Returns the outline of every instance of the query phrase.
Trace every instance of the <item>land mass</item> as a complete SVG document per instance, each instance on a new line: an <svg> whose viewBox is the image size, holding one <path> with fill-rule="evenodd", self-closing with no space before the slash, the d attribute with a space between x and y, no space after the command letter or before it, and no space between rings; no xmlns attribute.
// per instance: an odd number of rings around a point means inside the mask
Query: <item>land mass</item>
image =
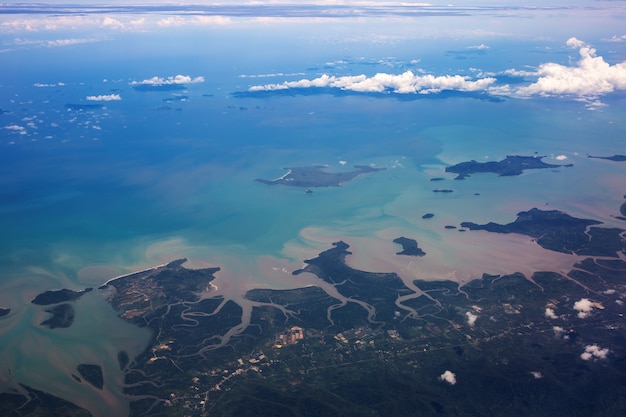
<svg viewBox="0 0 626 417"><path fill-rule="evenodd" d="M596 156L588 155L588 158L602 159L614 161L618 162L622 162L626 161L626 155L620 155L616 154L616 155L606 157L600 156Z"/></svg>
<svg viewBox="0 0 626 417"><path fill-rule="evenodd" d="M518 213L515 222L503 225L491 222L481 225L470 222L462 222L460 226L473 230L485 230L497 233L517 233L535 238L537 243L545 249L566 253L572 253L580 255L618 257L618 253L626 250L626 242L621 235L626 231L618 228L602 228L593 226L602 223L594 220L576 218L557 210L544 211L534 208L528 211Z"/></svg>
<svg viewBox="0 0 626 417"><path fill-rule="evenodd" d="M52 316L41 323L40 325L51 329L60 328L69 328L73 323L75 315L75 311L72 305L66 303L60 304L44 311L52 314Z"/></svg>
<svg viewBox="0 0 626 417"><path fill-rule="evenodd" d="M10 308L0 308L0 317L1 317L5 316L9 314L11 310Z"/></svg>
<svg viewBox="0 0 626 417"><path fill-rule="evenodd" d="M540 241L546 249L594 253L573 266L569 273L535 272L530 278L521 274L483 275L463 285L455 281L435 279L406 282L393 273L363 271L352 268L345 261L350 254L348 242L339 241L292 273L296 283L302 273L312 274L315 285L287 290L253 289L245 293L245 300L230 300L212 293L211 282L219 268L192 270L183 267L184 259L112 280L100 288L123 320L152 330L153 338L146 350L134 359L119 351L119 366L125 373L125 393L131 397L131 416L151 415L204 417L208 415L235 416L281 415L286 417L317 416L356 416L413 417L417 409L424 417L490 415L494 408L506 416L566 417L577 415L624 415L626 411L626 347L624 343L626 287L626 262L623 256L609 258L597 253L624 251L624 242L616 241L614 229L592 230L601 222L575 218L561 212L534 209L519 213L517 220L507 225L490 224L483 229L501 233L524 233ZM103 368L86 364L79 366L76 382L84 380L101 389ZM442 377L447 370L455 375L454 385ZM9 412L21 406L19 401L6 402ZM412 246L413 239L400 238L402 243Z"/></svg>
<svg viewBox="0 0 626 417"><path fill-rule="evenodd" d="M525 170L532 169L558 168L563 167L569 167L573 166L572 164L562 165L548 164L542 161L543 157L527 156L514 156L508 155L504 160L500 161L478 162L474 160L467 162L463 162L446 168L445 171L458 174L455 180L461 180L466 178L475 173L495 173L501 176L514 176L521 175Z"/></svg>
<svg viewBox="0 0 626 417"><path fill-rule="evenodd" d="M102 368L98 365L92 364L80 364L77 366L77 370L84 380L85 380L98 389L102 390L104 385L104 381Z"/></svg>
<svg viewBox="0 0 626 417"><path fill-rule="evenodd" d="M36 296L31 302L32 304L41 305L48 305L71 301L75 301L76 300L86 293L90 292L94 289L90 288L86 288L85 290L79 291L74 291L67 289L56 290L46 291Z"/></svg>
<svg viewBox="0 0 626 417"><path fill-rule="evenodd" d="M350 181L360 175L367 173L379 171L386 169L362 165L354 165L355 171L332 173L325 171L326 167L321 166L284 168L289 171L284 175L274 180L256 179L259 182L270 185L281 185L310 188L320 187L339 186L346 182Z"/></svg>
<svg viewBox="0 0 626 417"><path fill-rule="evenodd" d="M422 256L427 255L422 249L418 247L418 244L416 240L404 237L400 237L393 240L393 242L402 245L403 250L395 254L399 255L418 256Z"/></svg>

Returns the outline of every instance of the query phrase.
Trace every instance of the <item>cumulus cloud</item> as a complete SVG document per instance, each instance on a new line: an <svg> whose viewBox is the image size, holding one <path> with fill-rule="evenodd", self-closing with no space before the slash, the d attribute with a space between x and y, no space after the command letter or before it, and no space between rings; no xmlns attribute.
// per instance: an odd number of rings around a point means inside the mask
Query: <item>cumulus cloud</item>
<svg viewBox="0 0 626 417"><path fill-rule="evenodd" d="M545 317L552 319L556 319L557 317L557 316L552 308L546 308L545 311Z"/></svg>
<svg viewBox="0 0 626 417"><path fill-rule="evenodd" d="M439 376L439 380L442 381L447 382L452 385L455 385L457 381L456 380L456 375L452 372L448 370L447 369L444 373Z"/></svg>
<svg viewBox="0 0 626 417"><path fill-rule="evenodd" d="M475 323L478 317L478 316L474 314L471 312L466 312L467 322L470 326L474 326Z"/></svg>
<svg viewBox="0 0 626 417"><path fill-rule="evenodd" d="M582 41L571 37L566 43L569 47L579 49L580 60L573 66L567 66L556 63L542 63L534 73L528 73L524 75L533 75L539 77L535 83L515 89L515 93L520 96L572 96L589 99L593 99L618 90L626 90L626 61L612 65L606 62L603 57L597 55L596 50Z"/></svg>
<svg viewBox="0 0 626 417"><path fill-rule="evenodd" d="M556 337L560 337L561 336L565 333L565 329L560 326L553 326L553 330L555 334Z"/></svg>
<svg viewBox="0 0 626 417"><path fill-rule="evenodd" d="M585 46L585 43L582 41L574 37L572 37L566 41L566 45L569 47L574 48L580 48Z"/></svg>
<svg viewBox="0 0 626 417"><path fill-rule="evenodd" d="M166 78L158 77L157 76L147 79L140 81L133 81L129 84L134 85L152 85L156 86L161 85L170 85L179 84L177 85L196 83L201 83L205 81L204 77L200 76L193 78L189 76L185 75L178 75L174 76L170 76Z"/></svg>
<svg viewBox="0 0 626 417"><path fill-rule="evenodd" d="M118 20L114 19L110 17L106 16L107 17L104 17L101 25L104 27L114 28L118 29L122 29L124 28L124 24Z"/></svg>
<svg viewBox="0 0 626 417"><path fill-rule="evenodd" d="M581 359L587 361L593 359L606 359L610 349L605 348L601 348L596 344L592 344L594 345L589 345L585 346L585 351L580 355Z"/></svg>
<svg viewBox="0 0 626 417"><path fill-rule="evenodd" d="M585 318L589 316L595 306L594 302L586 298L582 298L581 300L575 302L573 306L574 310L578 311L578 317L581 318Z"/></svg>
<svg viewBox="0 0 626 417"><path fill-rule="evenodd" d="M483 91L497 80L490 77L474 80L467 76L453 75L436 76L432 75L416 75L411 70L398 75L385 73L378 73L371 77L365 75L349 76L331 76L326 74L314 79L302 79L298 81L288 81L278 84L271 84L259 85L250 87L249 91L267 91L282 90L294 88L335 88L348 91L375 93L392 92L402 94L423 94L438 93L445 90L464 91L464 92Z"/></svg>
<svg viewBox="0 0 626 417"><path fill-rule="evenodd" d="M23 135L26 131L24 127L22 126L17 125L13 124L14 125L8 125L4 127L6 129L11 131L18 132Z"/></svg>
<svg viewBox="0 0 626 417"><path fill-rule="evenodd" d="M568 47L578 49L579 60L572 65L564 65L552 62L543 63L533 70L527 69L510 69L502 72L502 75L536 79L519 84L497 84L497 78L488 73L479 72L473 77L456 74L446 74L442 75L422 74L420 70L408 71L400 74L378 73L372 76L364 75L337 76L324 74L316 78L306 78L295 81L250 86L249 91L274 91L292 89L323 88L368 93L427 94L433 94L445 91L480 92L494 96L526 98L535 96L546 97L554 96L572 98L586 102L591 110L605 105L598 99L604 95L620 90L626 90L626 61L611 65L598 55L596 50L577 38L571 38L565 43ZM480 50L487 49L488 45L480 44L465 49Z"/></svg>
<svg viewBox="0 0 626 417"><path fill-rule="evenodd" d="M118 101L122 99L120 95L118 94L112 94L108 95L87 96L85 100L92 101Z"/></svg>
<svg viewBox="0 0 626 417"><path fill-rule="evenodd" d="M541 372L537 371L531 371L531 375L536 379L540 379L544 377L543 376Z"/></svg>

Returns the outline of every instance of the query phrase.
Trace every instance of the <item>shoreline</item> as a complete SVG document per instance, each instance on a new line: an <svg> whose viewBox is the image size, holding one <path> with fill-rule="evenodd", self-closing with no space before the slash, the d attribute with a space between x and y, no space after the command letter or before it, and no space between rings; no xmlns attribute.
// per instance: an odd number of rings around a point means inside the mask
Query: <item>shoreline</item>
<svg viewBox="0 0 626 417"><path fill-rule="evenodd" d="M99 287L99 289L101 289L107 286L112 282L119 279L131 276L137 274L154 270L167 266L170 263L164 263L166 264L162 264L136 271L118 276L112 278L108 280Z"/></svg>

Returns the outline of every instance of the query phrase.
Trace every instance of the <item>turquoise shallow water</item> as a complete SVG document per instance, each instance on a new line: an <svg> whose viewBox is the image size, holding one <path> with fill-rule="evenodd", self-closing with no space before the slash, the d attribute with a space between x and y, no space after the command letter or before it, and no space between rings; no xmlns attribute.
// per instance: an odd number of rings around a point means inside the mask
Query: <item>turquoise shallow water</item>
<svg viewBox="0 0 626 417"><path fill-rule="evenodd" d="M544 58L530 48L502 57L460 54L467 43L430 40L410 50L407 45L333 46L304 37L282 40L285 52L266 55L257 52L259 45L269 48L276 39L265 32L256 42L246 43L243 35L230 39L221 30L206 35L212 42L192 51L183 35L159 49L142 35L130 36L126 55L115 53L122 41L75 47L62 52L45 49L14 54L24 63L5 66L1 126L22 126L24 133L5 127L0 138L0 306L13 309L0 323L3 364L0 390L24 383L66 398L77 398L96 415L124 415L128 399L121 394L122 372L107 373L107 389L102 394L71 382L70 373L78 363L97 362L107 369L116 368L116 351L140 352L150 337L118 319L100 294L94 292L77 303L77 321L71 329L47 330L38 325L47 315L29 300L47 289L95 287L115 276L187 256L191 266L221 266L215 283L220 293L243 303L242 294L251 287L290 288L309 283L288 274L339 238L351 245L353 265L367 270L399 272L403 278L473 279L484 273L530 272L543 269L567 270L577 259L543 252L525 240L452 232L443 227L463 222L513 222L516 212L534 207L559 209L575 216L600 220L611 226L624 226L615 217L626 193L625 164L586 158L587 154L607 156L624 152L626 132L623 97L613 95L601 111L591 111L578 101L547 99L489 101L456 95L404 99L392 96L327 94L236 96L251 85L334 72L338 75L403 71L417 65L410 60L417 58L434 69L456 71L471 59L474 65L514 65L529 57L535 65ZM340 187L317 189L310 195L297 188L265 185L253 180L279 178L289 166L327 165L329 171L349 170L353 164L373 164L386 170L364 175ZM453 181L445 166L468 160L492 161L513 155L545 155L546 163L573 163L574 167L530 172L518 177L499 178L491 174L476 175L464 181ZM180 74L206 77L180 91L138 92L129 84L133 80ZM392 239L402 234L417 240L427 253L427 263L420 267L394 264ZM102 103L106 108L67 109L65 104L88 104L86 96L119 93L123 100ZM254 78L248 76L279 72L299 75ZM433 193L435 188L454 188L451 194ZM435 212L435 218L425 223L421 215ZM443 182L430 182L432 177L445 177ZM59 84L63 85L35 87L36 83Z"/></svg>

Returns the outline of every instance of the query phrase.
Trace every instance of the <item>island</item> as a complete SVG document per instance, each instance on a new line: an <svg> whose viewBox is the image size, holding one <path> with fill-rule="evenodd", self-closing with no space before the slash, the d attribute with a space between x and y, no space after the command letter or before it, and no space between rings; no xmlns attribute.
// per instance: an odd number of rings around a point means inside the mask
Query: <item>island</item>
<svg viewBox="0 0 626 417"><path fill-rule="evenodd" d="M475 173L495 173L501 176L514 176L521 175L525 170L567 167L573 166L573 164L561 165L550 164L543 162L541 156L524 156L508 155L504 160L500 161L479 162L472 160L468 162L464 162L445 168L445 172L457 173L455 180L461 180L466 178Z"/></svg>
<svg viewBox="0 0 626 417"><path fill-rule="evenodd" d="M82 377L82 378L88 382L96 388L102 390L104 385L104 381L102 368L98 365L92 364L80 364L76 367L78 372Z"/></svg>
<svg viewBox="0 0 626 417"><path fill-rule="evenodd" d="M69 328L72 324L74 320L75 315L75 311L71 304L64 303L55 306L49 309L45 310L45 312L53 314L51 315L53 316L40 323L41 326L47 327L50 329L63 328Z"/></svg>
<svg viewBox="0 0 626 417"><path fill-rule="evenodd" d="M432 213L427 213L422 216L422 219L429 219L434 217L434 214Z"/></svg>
<svg viewBox="0 0 626 417"><path fill-rule="evenodd" d="M401 245L403 249L402 251L396 253L397 255L418 256L423 256L427 254L419 247L418 248L418 244L416 240L404 237L400 237L393 240L393 242Z"/></svg>
<svg viewBox="0 0 626 417"><path fill-rule="evenodd" d="M10 308L0 308L0 317L1 317L5 316L9 314L11 310Z"/></svg>
<svg viewBox="0 0 626 417"><path fill-rule="evenodd" d="M626 155L623 155L617 154L615 155L606 157L600 156L596 156L588 155L588 158L602 159L619 162L622 162L626 161Z"/></svg>
<svg viewBox="0 0 626 417"><path fill-rule="evenodd" d="M105 106L102 104L94 104L72 103L66 103L64 107L69 110L79 110L77 111L86 110L99 110L104 108Z"/></svg>
<svg viewBox="0 0 626 417"><path fill-rule="evenodd" d="M160 92L179 91L184 90L188 87L182 84L139 84L134 86L133 85L133 89L138 92Z"/></svg>
<svg viewBox="0 0 626 417"><path fill-rule="evenodd" d="M36 296L31 302L32 304L41 305L48 305L77 300L86 293L91 292L94 288L86 288L85 290L79 291L74 291L67 289L56 290L46 291Z"/></svg>
<svg viewBox="0 0 626 417"><path fill-rule="evenodd" d="M350 181L360 175L386 169L384 168L376 168L371 166L361 165L356 165L353 167L357 170L352 171L331 173L326 171L326 166L297 167L285 168L289 171L282 176L273 180L259 179L255 180L259 182L270 185L281 185L310 188L336 186L340 186L344 183Z"/></svg>

